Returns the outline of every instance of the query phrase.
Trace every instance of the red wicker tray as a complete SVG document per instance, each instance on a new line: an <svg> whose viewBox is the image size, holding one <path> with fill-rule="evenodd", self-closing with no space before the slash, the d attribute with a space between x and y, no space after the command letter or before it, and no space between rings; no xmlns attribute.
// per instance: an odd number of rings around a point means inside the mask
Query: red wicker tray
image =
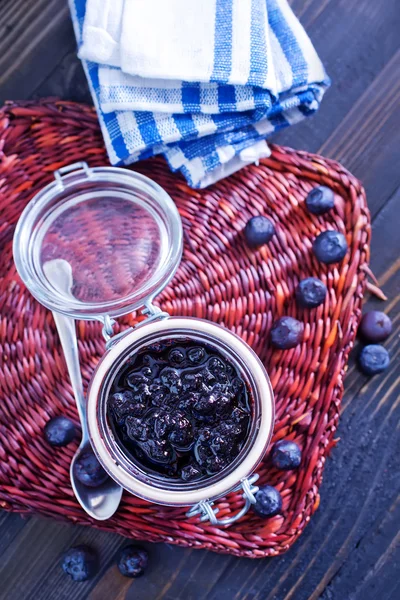
<svg viewBox="0 0 400 600"><path fill-rule="evenodd" d="M338 163L314 155L272 145L272 156L201 192L190 189L181 179L172 174L161 159L152 159L133 166L162 185L177 203L185 229L184 259L175 278L157 299L163 309L174 315L192 315L220 322L242 336L258 353L269 371L276 398L276 421L273 442L283 437L298 441L303 451L303 464L298 472L278 472L268 463L268 455L260 468L261 482L277 486L283 497L283 513L264 521L250 513L231 528L222 529L185 518L185 509L159 507L125 494L119 511L109 522L94 522L81 509L73 496L67 471L76 446L53 450L42 438L43 426L50 417L62 412L77 420L74 402L52 315L32 298L18 278L12 259L12 234L21 211L36 192L52 179L52 171L75 161L85 160L91 165L108 164L94 109L73 103L44 100L39 103L9 104L0 110L0 402L0 507L23 513L39 513L113 531L132 538L161 541L251 557L281 554L297 539L319 504L319 490L325 459L334 443L347 359L355 337L365 283L365 269L369 254L370 223L364 192L359 182ZM325 266L317 263L310 249L315 235L327 228L337 228L348 236L349 252L341 265ZM267 337L274 318L288 313L305 322L305 338L303 344L289 351L272 350ZM105 347L98 324L79 321L78 332L83 376L86 384ZM329 292L325 304L311 311L297 309L292 293L300 278L317 274L326 281ZM243 242L242 229L251 215L266 214L276 223L277 234L271 243L257 251L249 251ZM315 184L326 184L336 192L336 208L322 218L311 215L304 207L304 198ZM232 493L218 503L221 519L238 510L242 502L238 493ZM135 319L135 315L119 320L122 329Z"/></svg>

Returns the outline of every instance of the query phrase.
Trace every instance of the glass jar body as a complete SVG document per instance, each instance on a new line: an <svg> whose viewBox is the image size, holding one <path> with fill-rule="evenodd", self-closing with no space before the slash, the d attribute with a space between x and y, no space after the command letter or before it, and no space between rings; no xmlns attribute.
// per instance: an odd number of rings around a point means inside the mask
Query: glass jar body
<svg viewBox="0 0 400 600"><path fill-rule="evenodd" d="M213 500L223 496L236 487L255 470L264 455L272 434L274 418L273 394L268 376L261 362L251 348L237 336L221 326L201 319L172 317L145 323L117 340L110 348L101 360L93 376L88 393L88 422L90 438L97 457L109 475L130 493L159 504L182 506L193 505L206 500ZM246 440L239 454L229 467L217 474L195 482L183 482L146 472L129 458L114 435L107 417L107 403L113 381L120 368L129 357L156 343L180 341L183 340L206 344L217 349L233 363L245 381L251 396L252 413L250 429Z"/></svg>

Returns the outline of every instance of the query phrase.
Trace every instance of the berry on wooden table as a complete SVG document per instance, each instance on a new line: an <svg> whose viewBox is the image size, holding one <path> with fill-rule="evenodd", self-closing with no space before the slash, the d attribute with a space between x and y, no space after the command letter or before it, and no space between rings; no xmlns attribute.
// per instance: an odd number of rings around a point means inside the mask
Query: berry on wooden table
<svg viewBox="0 0 400 600"><path fill-rule="evenodd" d="M383 372L389 366L390 360L389 354L383 346L375 344L364 346L359 356L359 365L363 373L367 375L374 375Z"/></svg>
<svg viewBox="0 0 400 600"><path fill-rule="evenodd" d="M384 312L372 310L363 315L359 328L359 332L364 339L370 342L380 342L386 339L390 334L392 330L392 323L389 317Z"/></svg>
<svg viewBox="0 0 400 600"><path fill-rule="evenodd" d="M61 564L63 571L71 577L73 581L82 582L91 578L98 572L98 557L95 551L91 548L85 545L81 545L71 548L65 552L62 558Z"/></svg>
<svg viewBox="0 0 400 600"><path fill-rule="evenodd" d="M132 545L128 545L119 552L117 559L117 565L120 573L126 577L136 578L142 575L147 567L148 563L148 552L139 546Z"/></svg>

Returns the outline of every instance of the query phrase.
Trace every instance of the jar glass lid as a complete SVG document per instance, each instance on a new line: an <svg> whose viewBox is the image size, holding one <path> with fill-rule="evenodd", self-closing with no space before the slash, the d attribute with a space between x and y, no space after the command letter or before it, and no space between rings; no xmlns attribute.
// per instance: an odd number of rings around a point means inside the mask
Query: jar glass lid
<svg viewBox="0 0 400 600"><path fill-rule="evenodd" d="M26 207L18 222L14 238L14 260L20 276L33 295L48 308L78 318L101 318L106 315L117 317L139 308L161 291L173 276L179 264L182 251L182 224L174 202L161 187L146 177L130 170L111 167L90 168L84 163L77 163L54 172L55 180L38 193Z"/></svg>

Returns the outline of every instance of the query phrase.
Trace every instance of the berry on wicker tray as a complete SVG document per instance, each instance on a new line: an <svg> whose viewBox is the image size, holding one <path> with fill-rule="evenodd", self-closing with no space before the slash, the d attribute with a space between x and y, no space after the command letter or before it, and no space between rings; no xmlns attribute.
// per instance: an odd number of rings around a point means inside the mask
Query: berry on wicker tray
<svg viewBox="0 0 400 600"><path fill-rule="evenodd" d="M304 328L303 324L299 321L291 317L288 316L282 317L275 322L271 330L271 342L276 348L283 349L289 349L295 347L302 341Z"/></svg>
<svg viewBox="0 0 400 600"><path fill-rule="evenodd" d="M298 444L289 440L281 440L276 442L272 450L271 459L273 466L282 470L289 470L298 468L300 466L302 454Z"/></svg>
<svg viewBox="0 0 400 600"><path fill-rule="evenodd" d="M334 195L333 191L329 188L325 186L317 186L311 190L307 196L306 201L306 205L308 210L312 213L316 215L322 215L327 212L334 207Z"/></svg>
<svg viewBox="0 0 400 600"><path fill-rule="evenodd" d="M313 244L313 248L315 256L320 262L328 264L336 263L342 261L346 254L348 249L347 241L343 233L336 231L329 230L321 233L317 236Z"/></svg>
<svg viewBox="0 0 400 600"><path fill-rule="evenodd" d="M326 285L319 279L314 276L301 280L296 289L296 300L299 306L306 308L315 308L324 302L327 292Z"/></svg>
<svg viewBox="0 0 400 600"><path fill-rule="evenodd" d="M282 508L282 499L281 495L275 487L268 485L266 485L259 488L255 495L256 502L253 506L253 510L259 517L264 518L272 517L280 512Z"/></svg>
<svg viewBox="0 0 400 600"><path fill-rule="evenodd" d="M57 447L62 447L67 445L73 441L77 434L77 431L74 423L67 417L61 415L51 418L46 424L44 430L44 436L50 445Z"/></svg>
<svg viewBox="0 0 400 600"><path fill-rule="evenodd" d="M247 223L244 232L245 238L247 243L250 248L255 248L269 242L275 233L275 228L273 222L269 218L260 215L251 218Z"/></svg>

